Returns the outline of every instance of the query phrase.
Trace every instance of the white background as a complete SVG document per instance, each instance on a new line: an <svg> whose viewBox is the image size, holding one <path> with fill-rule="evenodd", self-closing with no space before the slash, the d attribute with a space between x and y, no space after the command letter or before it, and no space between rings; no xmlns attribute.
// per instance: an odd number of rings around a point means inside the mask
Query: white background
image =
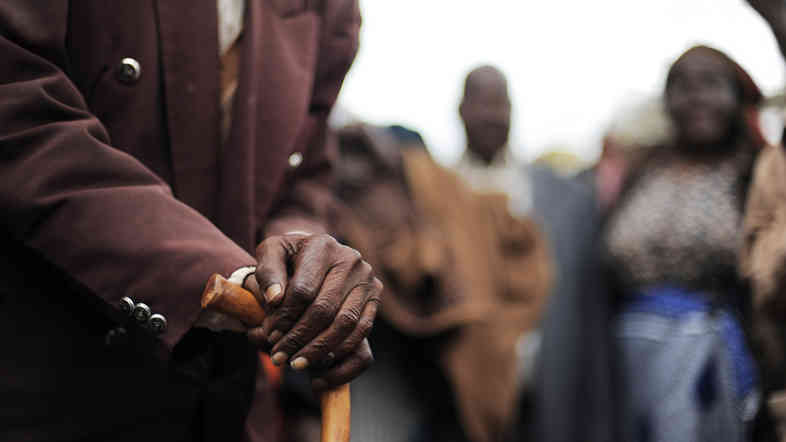
<svg viewBox="0 0 786 442"><path fill-rule="evenodd" d="M591 161L598 153L601 134L617 111L646 96L660 94L667 67L676 56L695 43L707 43L727 52L747 69L765 92L778 92L784 83L784 64L768 26L743 0L567 0L361 0L363 19L360 51L342 91L338 105L362 120L379 124L400 123L420 131L437 160L452 164L464 148L464 135L457 112L464 76L473 67L487 62L498 66L508 75L514 109L511 145L516 156L525 161L554 148L563 148Z"/></svg>

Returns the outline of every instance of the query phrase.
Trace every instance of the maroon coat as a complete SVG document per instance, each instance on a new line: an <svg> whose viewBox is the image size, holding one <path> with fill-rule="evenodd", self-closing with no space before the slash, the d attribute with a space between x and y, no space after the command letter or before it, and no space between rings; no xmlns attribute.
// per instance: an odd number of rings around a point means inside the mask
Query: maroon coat
<svg viewBox="0 0 786 442"><path fill-rule="evenodd" d="M326 119L357 48L359 14L356 0L248 0L232 132L226 146L220 144L219 67L216 0L52 1L4 0L0 3L0 336L0 440L205 440L214 431L222 432L221 441L239 436L254 380L255 355L243 340L219 346L217 336L184 337L198 316L201 291L208 276L255 262L249 253L265 233L316 226L325 208L330 155L325 142ZM168 330L159 337L129 325L127 340L107 339L107 332L128 320L117 307L125 295L167 318ZM136 58L142 69L138 80L124 82L118 68L125 57ZM302 164L293 168L287 159L295 152L302 154ZM208 352L215 358L207 367L199 357ZM216 410L219 417L204 420L203 416Z"/></svg>

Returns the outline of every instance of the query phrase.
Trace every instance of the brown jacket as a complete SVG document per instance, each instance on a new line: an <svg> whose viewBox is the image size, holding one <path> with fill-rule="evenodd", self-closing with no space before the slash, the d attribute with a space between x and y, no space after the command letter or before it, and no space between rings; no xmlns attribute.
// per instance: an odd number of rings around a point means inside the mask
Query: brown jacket
<svg viewBox="0 0 786 442"><path fill-rule="evenodd" d="M533 222L513 218L508 211L507 198L503 195L479 195L471 192L455 174L438 166L422 151L410 151L405 157L407 176L417 208L427 218L435 222L434 230L440 231L447 240L442 248L442 257L431 261L447 263L439 276L454 284L444 286L445 292L437 294L451 302L434 315L419 316L417 310L398 302L399 298L393 297L384 303L383 314L406 330L408 326L413 332L422 327L436 331L456 328L456 335L445 343L440 355L440 364L453 388L462 424L470 440L477 442L501 441L512 422L518 397L518 363L516 344L523 333L535 329L552 282L551 263L545 240ZM404 270L409 264L402 260L399 267Z"/></svg>
<svg viewBox="0 0 786 442"><path fill-rule="evenodd" d="M245 416L230 409L247 403L253 377L232 374L256 370L256 358L240 343L224 367L213 368L213 375L225 371L225 387L205 387L205 383L173 376L169 362L191 358L194 348L170 352L191 327L199 311L200 291L211 272L225 273L255 261L249 253L265 233L307 226L315 230L329 198L325 190L330 156L325 141L326 119L357 48L359 14L356 0L292 1L248 0L232 131L226 145L220 146L219 73L216 1L145 0L129 2L0 1L0 197L0 333L6 337L0 363L0 440L187 440L223 430L222 441L238 437ZM105 345L108 331L126 322L117 305L124 295L145 304L168 320L168 330L158 337L129 326L126 345ZM137 60L142 70L137 80L117 71L126 56ZM288 160L293 153L302 154L302 165L291 167ZM218 412L216 419L201 419L210 409ZM243 401L234 400L228 391L237 391Z"/></svg>
<svg viewBox="0 0 786 442"><path fill-rule="evenodd" d="M550 261L544 238L532 222L513 218L507 211L507 199L501 194L480 195L472 192L456 174L436 164L424 149L405 149L401 156L402 178L387 168L396 161L382 161L387 144L370 128L366 128L366 148L385 166L357 199L349 202L356 215L355 219L344 219L341 230L345 239L360 250L383 276L386 288L381 314L399 333L416 338L443 337L433 357L452 389L452 398L431 398L431 402L443 407L453 399L464 434L473 442L499 441L512 422L518 394L518 360L515 347L520 335L536 327L552 281ZM420 373L404 373L408 378Z"/></svg>

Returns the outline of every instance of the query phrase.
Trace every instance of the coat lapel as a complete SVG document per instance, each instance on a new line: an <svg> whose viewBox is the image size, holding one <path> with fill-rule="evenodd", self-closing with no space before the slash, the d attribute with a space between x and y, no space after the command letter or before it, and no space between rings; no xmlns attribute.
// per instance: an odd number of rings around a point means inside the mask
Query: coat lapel
<svg viewBox="0 0 786 442"><path fill-rule="evenodd" d="M302 137L308 133L305 126L313 93L321 19L312 11L284 18L273 9L270 1L251 1L249 5L255 33L253 38L256 49L250 69L263 87L256 88L257 110L254 121L257 148L259 152L256 164L256 194L257 201L272 201L270 196L278 191L284 172L288 170L287 161L293 151L304 148ZM264 220L270 207L259 203L255 209L258 218Z"/></svg>
<svg viewBox="0 0 786 442"><path fill-rule="evenodd" d="M160 48L171 158L174 175L174 191L178 198L212 219L215 211L217 176L217 157L220 143L219 66L216 2L210 0L191 2L172 0L157 0L160 38Z"/></svg>
<svg viewBox="0 0 786 442"><path fill-rule="evenodd" d="M249 250L253 250L266 221L274 195L279 194L289 155L297 148L298 134L302 132L312 95L320 21L314 13L303 13L295 17L283 18L272 8L270 2L248 0L247 5L245 27L243 32L238 91L233 106L233 121L228 141L221 150L220 161L218 224L227 235Z"/></svg>

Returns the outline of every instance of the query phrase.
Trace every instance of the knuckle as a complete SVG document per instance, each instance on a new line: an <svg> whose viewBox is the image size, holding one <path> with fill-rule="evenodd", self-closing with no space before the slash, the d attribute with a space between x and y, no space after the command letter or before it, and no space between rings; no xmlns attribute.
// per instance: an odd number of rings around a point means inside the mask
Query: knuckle
<svg viewBox="0 0 786 442"><path fill-rule="evenodd" d="M340 343L335 354L340 356L341 359L349 357L354 353L357 352L357 348L360 343L355 335L350 335L346 340Z"/></svg>
<svg viewBox="0 0 786 442"><path fill-rule="evenodd" d="M373 320L376 316L379 310L380 303L378 299L373 298L369 299L364 310L363 315L369 319Z"/></svg>
<svg viewBox="0 0 786 442"><path fill-rule="evenodd" d="M378 305L381 301L382 295L382 287L375 284L370 284L365 292L365 297L367 306L374 309L375 312L378 307Z"/></svg>
<svg viewBox="0 0 786 442"><path fill-rule="evenodd" d="M276 311L275 316L271 317L269 325L270 332L274 328L278 330L287 330L291 328L295 321L297 314L293 309L283 306Z"/></svg>
<svg viewBox="0 0 786 442"><path fill-rule="evenodd" d="M323 324L329 323L332 318L334 314L334 309L329 301L325 301L317 300L312 304L311 311L310 315L312 320L316 323Z"/></svg>
<svg viewBox="0 0 786 442"><path fill-rule="evenodd" d="M382 291L384 289L384 285L380 279L375 277L372 282L372 290L373 290L378 293Z"/></svg>
<svg viewBox="0 0 786 442"><path fill-rule="evenodd" d="M335 239L331 236L323 233L315 236L314 240L315 244L325 249L330 250L334 250L338 245Z"/></svg>
<svg viewBox="0 0 786 442"><path fill-rule="evenodd" d="M364 275L368 275L369 279L372 278L373 270L373 268L367 261L360 259L360 269L361 271Z"/></svg>
<svg viewBox="0 0 786 442"><path fill-rule="evenodd" d="M283 351L291 353L296 349L302 348L305 344L303 335L299 330L294 330L283 338L281 343L276 351Z"/></svg>
<svg viewBox="0 0 786 442"><path fill-rule="evenodd" d="M326 355L328 351L328 343L323 339L318 339L309 344L301 353L305 356L310 360L316 360L317 358L321 358L321 355Z"/></svg>
<svg viewBox="0 0 786 442"><path fill-rule="evenodd" d="M373 318L367 318L360 321L357 327L358 331L363 338L367 337L373 329L374 322Z"/></svg>
<svg viewBox="0 0 786 442"><path fill-rule="evenodd" d="M336 320L336 325L339 331L343 333L353 330L356 326L359 320L359 316L354 309L349 309L344 311L340 312Z"/></svg>
<svg viewBox="0 0 786 442"><path fill-rule="evenodd" d="M337 334L341 336L346 336L352 333L355 328L355 326L350 320L346 319L337 319L335 328Z"/></svg>
<svg viewBox="0 0 786 442"><path fill-rule="evenodd" d="M340 250L339 254L341 261L351 264L352 268L358 265L362 262L362 256L359 251L351 247L343 245L340 245Z"/></svg>
<svg viewBox="0 0 786 442"><path fill-rule="evenodd" d="M301 303L306 302L310 302L315 296L317 288L313 284L305 282L300 281L292 284L292 294L296 301Z"/></svg>
<svg viewBox="0 0 786 442"><path fill-rule="evenodd" d="M327 242L332 238L329 234L325 233L318 233L320 234L313 235L313 238L321 242Z"/></svg>

